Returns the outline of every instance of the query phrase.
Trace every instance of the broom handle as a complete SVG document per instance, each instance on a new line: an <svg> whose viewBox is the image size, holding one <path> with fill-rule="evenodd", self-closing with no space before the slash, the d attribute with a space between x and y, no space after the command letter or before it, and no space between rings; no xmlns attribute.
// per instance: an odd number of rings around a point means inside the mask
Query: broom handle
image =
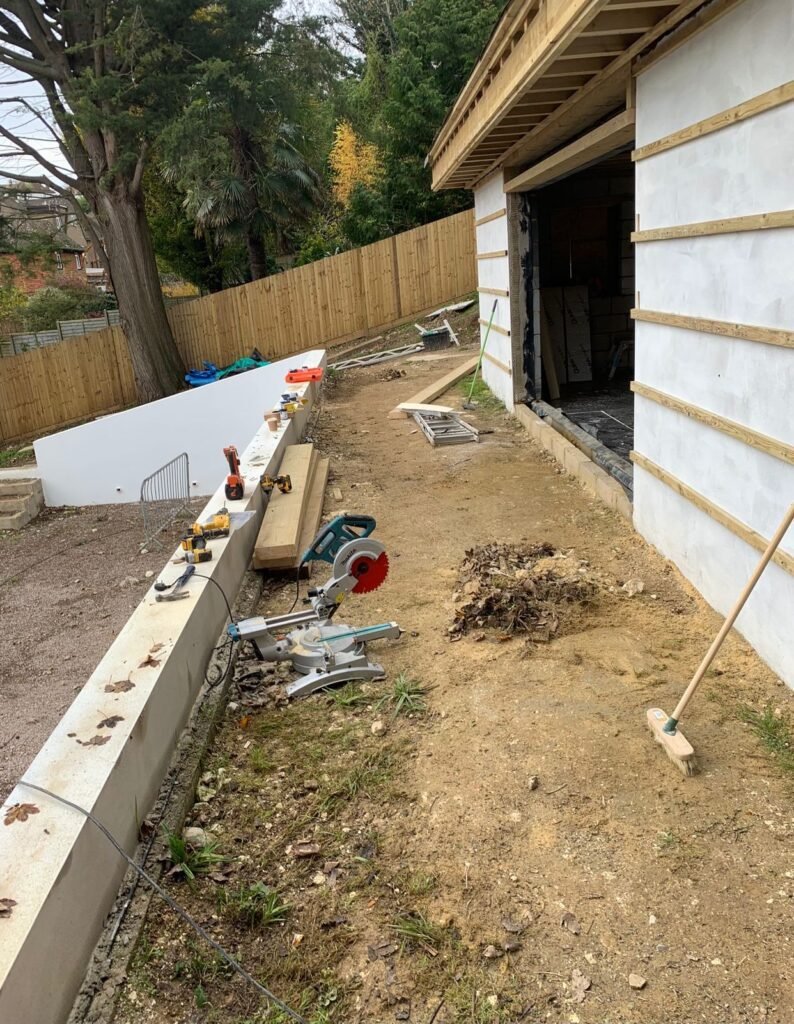
<svg viewBox="0 0 794 1024"><path fill-rule="evenodd" d="M731 610L671 716L676 723L682 715L689 701L718 652L750 595L794 519L794 503L787 511L775 534L771 539L756 568Z"/></svg>
<svg viewBox="0 0 794 1024"><path fill-rule="evenodd" d="M486 332L481 348L477 365L474 374L467 401L470 403L478 374L480 370L484 355L493 320L496 312L498 300L495 299L493 305Z"/></svg>

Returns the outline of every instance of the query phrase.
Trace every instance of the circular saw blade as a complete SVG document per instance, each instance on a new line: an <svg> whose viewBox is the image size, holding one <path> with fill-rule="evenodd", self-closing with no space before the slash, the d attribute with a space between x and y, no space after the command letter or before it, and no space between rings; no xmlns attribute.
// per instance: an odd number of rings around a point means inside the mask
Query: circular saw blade
<svg viewBox="0 0 794 1024"><path fill-rule="evenodd" d="M354 558L349 568L350 573L357 578L358 581L351 593L359 594L371 592L378 588L385 580L389 571L389 560L386 553L382 552L376 559L366 555L360 555Z"/></svg>

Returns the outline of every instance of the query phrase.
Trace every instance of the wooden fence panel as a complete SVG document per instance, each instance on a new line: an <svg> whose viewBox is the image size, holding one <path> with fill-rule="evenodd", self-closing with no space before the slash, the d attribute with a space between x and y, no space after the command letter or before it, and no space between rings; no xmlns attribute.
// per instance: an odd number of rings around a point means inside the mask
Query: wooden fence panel
<svg viewBox="0 0 794 1024"><path fill-rule="evenodd" d="M473 211L467 211L377 243L222 292L170 306L168 315L177 346L187 367L201 368L204 359L223 366L258 348L265 357L277 359L308 348L333 345L385 329L476 289ZM112 327L0 360L0 441L8 441L61 427L134 404L136 396L130 359L121 327Z"/></svg>

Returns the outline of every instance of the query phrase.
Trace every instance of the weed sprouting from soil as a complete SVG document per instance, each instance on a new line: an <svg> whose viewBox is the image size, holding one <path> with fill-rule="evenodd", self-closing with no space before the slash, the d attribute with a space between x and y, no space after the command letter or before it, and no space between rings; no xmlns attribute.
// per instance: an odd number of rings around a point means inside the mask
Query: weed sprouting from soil
<svg viewBox="0 0 794 1024"><path fill-rule="evenodd" d="M220 904L229 910L238 921L249 927L266 927L270 925L284 922L287 918L290 908L277 891L260 882L244 885L234 890L221 890Z"/></svg>
<svg viewBox="0 0 794 1024"><path fill-rule="evenodd" d="M335 689L330 688L324 691L333 705L340 708L352 708L369 705L372 701L372 697L368 694L362 691L360 687L355 683L351 682L339 688Z"/></svg>
<svg viewBox="0 0 794 1024"><path fill-rule="evenodd" d="M467 401L471 390L471 402L476 402L479 409L496 412L504 412L505 408L503 404L490 390L479 374L472 390L473 375L468 376L458 383L457 390L464 395Z"/></svg>
<svg viewBox="0 0 794 1024"><path fill-rule="evenodd" d="M405 672L401 672L396 678L391 691L379 700L376 707L380 708L384 705L390 705L394 715L423 715L427 709L425 697L427 690L421 683L408 677Z"/></svg>
<svg viewBox="0 0 794 1024"><path fill-rule="evenodd" d="M401 913L390 927L391 931L400 938L404 949L409 949L417 947L437 951L444 942L446 937L442 929L432 923L420 912Z"/></svg>
<svg viewBox="0 0 794 1024"><path fill-rule="evenodd" d="M760 712L747 705L740 706L738 714L739 719L751 727L763 745L771 754L782 771L788 775L794 776L794 735L790 724L783 715L776 712L772 704L767 704Z"/></svg>
<svg viewBox="0 0 794 1024"><path fill-rule="evenodd" d="M165 836L168 847L168 856L172 866L168 875L182 875L187 881L191 882L195 880L197 876L207 874L217 865L224 862L227 858L218 852L218 840L212 840L200 849L195 849L178 833L165 831Z"/></svg>
<svg viewBox="0 0 794 1024"><path fill-rule="evenodd" d="M362 793L370 794L377 787L390 779L393 760L392 750L387 749L369 754L361 763L354 766L350 772L341 779L339 783L323 800L321 804L321 810L327 811L344 801L351 801Z"/></svg>

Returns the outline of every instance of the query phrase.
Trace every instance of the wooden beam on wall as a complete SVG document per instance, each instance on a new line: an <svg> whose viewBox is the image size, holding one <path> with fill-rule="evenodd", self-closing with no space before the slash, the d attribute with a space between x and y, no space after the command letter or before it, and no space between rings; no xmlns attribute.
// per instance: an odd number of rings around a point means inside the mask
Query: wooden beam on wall
<svg viewBox="0 0 794 1024"><path fill-rule="evenodd" d="M652 310L635 308L631 310L631 318L637 321L669 326L718 336L794 349L794 331L750 325L719 320L675 314Z"/></svg>
<svg viewBox="0 0 794 1024"><path fill-rule="evenodd" d="M721 130L731 125L756 116L761 113L791 102L794 98L794 81L790 81L726 110L711 116L636 149L631 156L634 161L639 161Z"/></svg>
<svg viewBox="0 0 794 1024"><path fill-rule="evenodd" d="M481 294L486 294L501 297L509 297L509 291L505 289L493 288L489 287L479 286L476 290Z"/></svg>
<svg viewBox="0 0 794 1024"><path fill-rule="evenodd" d="M507 250L496 250L498 251L493 251L477 254L477 260L485 260L505 257L509 254Z"/></svg>
<svg viewBox="0 0 794 1024"><path fill-rule="evenodd" d="M632 142L634 138L636 113L632 109L625 111L554 154L506 182L504 189L506 193L523 191L527 191L573 172L580 167L604 156Z"/></svg>
<svg viewBox="0 0 794 1024"><path fill-rule="evenodd" d="M494 221L506 216L506 208L502 208L474 221L475 228Z"/></svg>
<svg viewBox="0 0 794 1024"><path fill-rule="evenodd" d="M491 324L491 330L496 333L500 334L506 337L510 337L510 331L507 329L496 324ZM479 321L480 325L488 327L489 322L487 319L480 318Z"/></svg>
<svg viewBox="0 0 794 1024"><path fill-rule="evenodd" d="M488 352L486 351L484 354L483 358L490 363L498 368L507 375L512 377L512 368Z"/></svg>
<svg viewBox="0 0 794 1024"><path fill-rule="evenodd" d="M794 210L788 210L768 213L742 216L631 232L631 242L640 243L683 238L699 237L794 227Z"/></svg>
<svg viewBox="0 0 794 1024"><path fill-rule="evenodd" d="M641 453L634 451L630 455L631 461L637 466L654 477L743 541L760 552L765 551L769 541L756 531L684 483ZM779 548L772 560L788 573L794 575L794 556Z"/></svg>
<svg viewBox="0 0 794 1024"><path fill-rule="evenodd" d="M794 446L770 437L734 421L673 396L640 382L633 381L630 388L634 393L663 407L681 414L688 418L712 428L768 455L794 465Z"/></svg>

